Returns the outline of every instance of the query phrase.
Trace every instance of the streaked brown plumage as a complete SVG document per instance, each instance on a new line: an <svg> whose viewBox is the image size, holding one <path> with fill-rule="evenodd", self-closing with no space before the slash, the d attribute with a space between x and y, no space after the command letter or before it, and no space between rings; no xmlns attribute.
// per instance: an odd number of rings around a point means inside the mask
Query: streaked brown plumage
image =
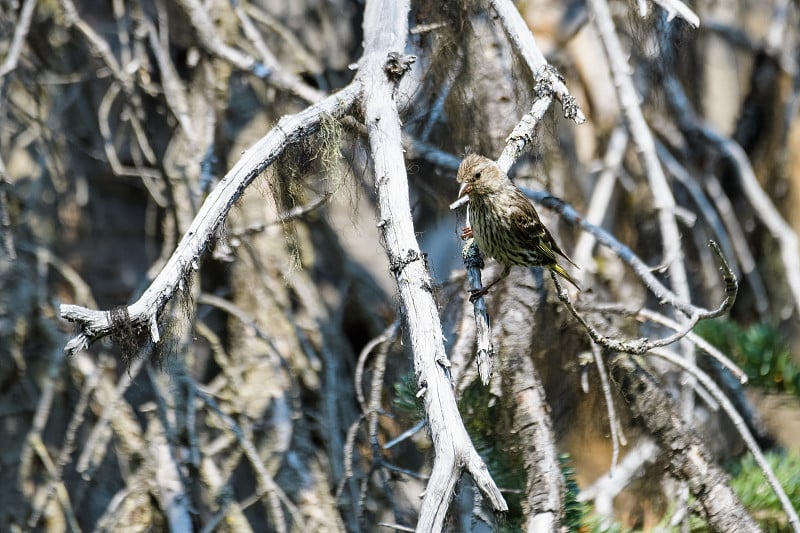
<svg viewBox="0 0 800 533"><path fill-rule="evenodd" d="M513 266L547 266L580 290L579 286L564 268L557 263L556 253L577 267L573 261L562 251L540 219L535 209L524 193L517 188L494 161L476 154L468 154L458 168L457 180L461 185L459 196L469 195L469 215L471 228L465 228L463 236L472 236L482 253L493 258L505 267L500 277L479 290L472 291L471 301L485 294L491 287L507 276Z"/></svg>

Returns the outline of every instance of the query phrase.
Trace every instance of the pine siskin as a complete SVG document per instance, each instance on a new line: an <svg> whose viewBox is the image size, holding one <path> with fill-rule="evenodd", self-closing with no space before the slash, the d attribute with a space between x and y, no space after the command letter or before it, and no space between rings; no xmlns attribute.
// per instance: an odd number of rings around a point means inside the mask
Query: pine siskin
<svg viewBox="0 0 800 533"><path fill-rule="evenodd" d="M470 298L471 302L487 293L490 288L508 275L513 266L547 266L580 290L579 286L566 270L556 262L556 253L577 267L575 263L562 251L540 219L535 209L524 193L517 188L494 161L476 154L469 154L461 161L456 178L460 184L459 198L469 195L469 217L472 228L465 228L461 237L474 237L476 245L484 254L497 260L505 268L499 277L481 289L473 290Z"/></svg>

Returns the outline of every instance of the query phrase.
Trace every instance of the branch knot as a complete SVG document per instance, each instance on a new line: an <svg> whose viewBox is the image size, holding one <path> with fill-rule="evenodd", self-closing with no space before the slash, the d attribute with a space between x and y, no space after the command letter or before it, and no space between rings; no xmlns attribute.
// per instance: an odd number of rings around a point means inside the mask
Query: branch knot
<svg viewBox="0 0 800 533"><path fill-rule="evenodd" d="M411 69L411 65L416 61L416 56L412 55L404 55L397 52L390 52L386 63L384 66L384 70L386 73L389 80L396 83Z"/></svg>
<svg viewBox="0 0 800 533"><path fill-rule="evenodd" d="M567 94L562 96L561 100L564 117L569 120L573 120L577 121L578 116L580 112L580 108L576 101L575 97Z"/></svg>
<svg viewBox="0 0 800 533"><path fill-rule="evenodd" d="M413 249L407 249L404 257L400 256L390 256L390 263L389 267L390 271L396 274L403 270L407 265L416 261L426 261L427 254Z"/></svg>
<svg viewBox="0 0 800 533"><path fill-rule="evenodd" d="M552 98L555 91L554 86L556 82L565 83L565 78L552 65L548 64L537 71L535 75L535 80L534 93L537 98Z"/></svg>

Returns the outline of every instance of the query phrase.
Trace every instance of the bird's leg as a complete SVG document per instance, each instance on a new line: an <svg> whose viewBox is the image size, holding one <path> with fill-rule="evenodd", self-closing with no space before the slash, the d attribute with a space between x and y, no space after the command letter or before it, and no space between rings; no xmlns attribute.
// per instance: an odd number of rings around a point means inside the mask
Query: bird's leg
<svg viewBox="0 0 800 533"><path fill-rule="evenodd" d="M461 235L461 239L463 240L467 240L471 238L473 238L473 232L471 227L467 226L462 229Z"/></svg>
<svg viewBox="0 0 800 533"><path fill-rule="evenodd" d="M504 266L504 269L498 278L497 278L490 283L486 285L479 289L470 289L470 295L469 300L473 303L479 298L487 294L490 288L497 284L500 281L506 278L510 272L511 268L510 266Z"/></svg>

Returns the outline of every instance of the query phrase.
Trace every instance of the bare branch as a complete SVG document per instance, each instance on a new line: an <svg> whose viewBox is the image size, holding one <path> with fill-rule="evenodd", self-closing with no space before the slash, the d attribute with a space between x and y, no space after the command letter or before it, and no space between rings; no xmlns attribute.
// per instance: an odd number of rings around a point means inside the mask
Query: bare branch
<svg viewBox="0 0 800 533"><path fill-rule="evenodd" d="M325 93L305 83L297 76L286 71L269 49L252 22L245 8L241 2L232 3L234 11L239 19L246 37L252 42L259 54L262 63L269 71L269 81L275 86L299 97L310 103L315 103L325 98Z"/></svg>
<svg viewBox="0 0 800 533"><path fill-rule="evenodd" d="M491 0L490 4L497 14L512 44L528 66L532 75L538 79L538 83L544 83L548 88L546 99L554 94L561 102L565 118L572 120L581 125L585 120L585 116L569 92L564 80L548 62L536 44L533 35L517 9L509 0ZM513 160L508 165L509 169Z"/></svg>
<svg viewBox="0 0 800 533"><path fill-rule="evenodd" d="M473 309L476 327L476 336L477 350L476 359L478 371L483 385L488 385L493 373L495 352L491 332L491 324L484 298L480 297L473 302ZM481 271L484 266L482 255L474 241L470 240L463 248L462 255L468 279L469 290L482 288Z"/></svg>
<svg viewBox="0 0 800 533"><path fill-rule="evenodd" d="M423 399L435 450L434 463L417 524L417 531L437 531L441 529L461 471L466 468L494 509L501 512L507 510L507 505L470 440L459 414L448 372L449 363L445 353L441 326L428 272L418 245L411 215L399 119L394 97L396 83L410 66L410 58L402 56L407 32L409 1L372 0L367 3L364 18L365 54L360 62L357 80L364 88L363 106L368 133L370 151L374 168L380 223L390 265L396 280L412 351L420 395Z"/></svg>
<svg viewBox="0 0 800 533"><path fill-rule="evenodd" d="M641 321L650 320L667 327L677 332L684 330L684 326L664 315L645 308L641 309L630 309L623 305L611 304L586 304L578 306L580 311L589 311L605 313L619 313L631 316ZM685 337L731 372L740 383L744 384L748 382L748 377L733 361L698 335L690 331L686 333Z"/></svg>
<svg viewBox="0 0 800 533"><path fill-rule="evenodd" d="M269 70L263 65L259 63L252 57L237 49L226 44L218 33L206 9L199 0L179 0L181 5L197 33L200 40L209 52L224 59L240 69L248 72L252 72L261 78L269 74Z"/></svg>
<svg viewBox="0 0 800 533"><path fill-rule="evenodd" d="M72 0L60 0L67 24L76 26L79 31L85 36L94 54L102 58L106 65L110 70L115 79L120 85L127 98L129 98L136 106L137 99L133 96L134 92L134 81L132 76L126 69L122 68L113 53L111 47L108 42L104 39L87 23L79 16L78 11Z"/></svg>
<svg viewBox="0 0 800 533"><path fill-rule="evenodd" d="M613 475L619 458L619 446L620 442L619 431L619 421L617 417L605 364L603 356L604 352L597 344L593 344L591 348L596 367L599 375L606 405L609 421L609 425L612 444L612 457L609 475Z"/></svg>
<svg viewBox="0 0 800 533"><path fill-rule="evenodd" d="M607 521L612 521L614 512L613 505L613 499L633 481L641 476L646 465L651 464L656 460L660 450L650 437L642 437L636 443L626 454L620 463L587 487L581 490L578 496L579 501L592 501L594 505L594 512Z"/></svg>
<svg viewBox="0 0 800 533"><path fill-rule="evenodd" d="M685 3L680 0L652 0L657 4L663 8L667 13L667 20L670 21L676 17L682 18L693 28L697 28L700 24L699 16L689 7ZM648 10L646 0L639 1L639 10L642 17L647 16Z"/></svg>
<svg viewBox="0 0 800 533"><path fill-rule="evenodd" d="M341 116L355 102L359 89L358 84L351 84L337 93L295 115L282 118L278 125L248 150L207 198L167 263L156 278L137 301L127 307L131 327L150 327L152 338L157 334L156 320L165 305L179 288L182 280L188 275L190 270L197 268L198 262L230 210L249 184L268 166L274 161L287 146L316 130L324 116ZM65 348L67 354L86 348L90 342L112 333L115 327L108 311L98 311L74 305L63 304L60 309L62 318L79 324L82 330L68 342Z"/></svg>
<svg viewBox="0 0 800 533"><path fill-rule="evenodd" d="M556 286L559 299L566 305L572 314L581 324L595 343L599 344L612 351L641 355L651 349L669 345L684 338L700 320L718 317L728 312L734 303L738 288L736 279L715 242L711 241L709 245L717 256L726 286L725 297L717 309L709 311L701 310L690 316L677 332L667 337L652 341L646 338L642 338L630 341L621 340L601 333L589 323L576 309L570 300L566 291L560 283L555 272L550 272Z"/></svg>

